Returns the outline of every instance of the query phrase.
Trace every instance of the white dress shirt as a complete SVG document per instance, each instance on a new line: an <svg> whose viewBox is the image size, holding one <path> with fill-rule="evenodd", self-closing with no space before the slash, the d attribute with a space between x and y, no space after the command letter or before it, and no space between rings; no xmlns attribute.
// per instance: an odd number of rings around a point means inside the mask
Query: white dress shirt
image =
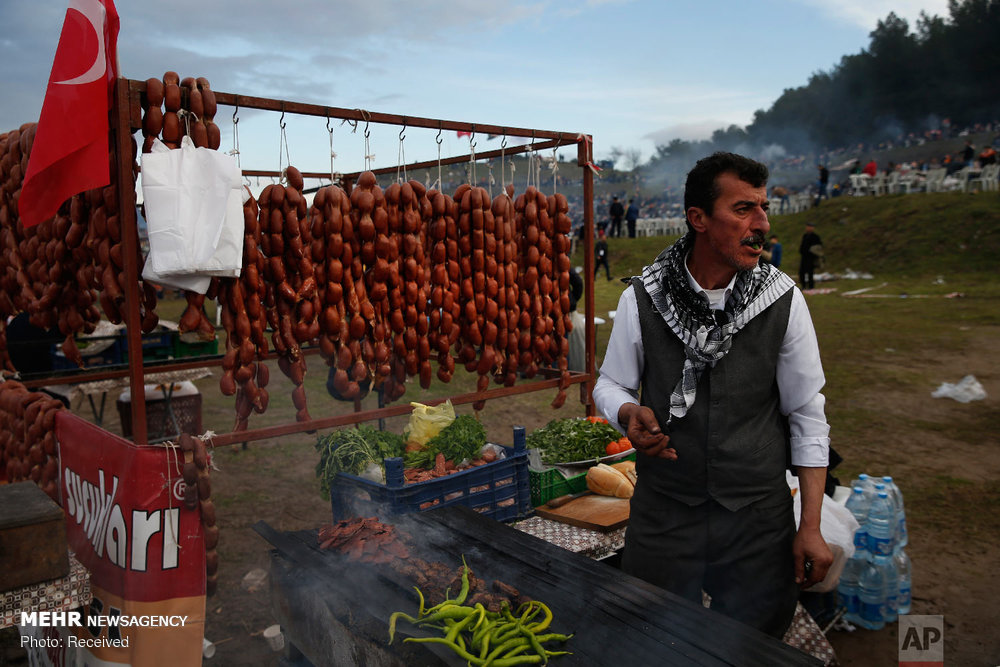
<svg viewBox="0 0 1000 667"><path fill-rule="evenodd" d="M829 427L824 414L825 398L820 391L825 382L815 331L804 297L798 287L793 287L788 323L777 361L776 375L779 392L779 411L789 419L791 438L791 459L793 465L807 467L827 467L829 457ZM610 339L593 395L597 409L620 431L625 432L617 419L620 406L627 402L639 404L639 388L644 366L644 350L634 289L630 284L620 298ZM705 291L692 277L685 264L688 280L693 290L709 302L712 309L722 310L735 282L735 276L726 288Z"/></svg>

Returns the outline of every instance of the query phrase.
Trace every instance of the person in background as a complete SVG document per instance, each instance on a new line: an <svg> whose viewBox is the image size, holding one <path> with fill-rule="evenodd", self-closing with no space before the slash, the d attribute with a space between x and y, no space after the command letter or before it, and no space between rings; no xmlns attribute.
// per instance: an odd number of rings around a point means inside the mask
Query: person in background
<svg viewBox="0 0 1000 667"><path fill-rule="evenodd" d="M997 160L997 153L992 145L987 145L981 153L980 151L978 158L981 166L986 166L995 163Z"/></svg>
<svg viewBox="0 0 1000 667"><path fill-rule="evenodd" d="M772 190L772 197L778 198L780 203L778 213L783 214L790 203L790 198L788 189L783 186L775 186Z"/></svg>
<svg viewBox="0 0 1000 667"><path fill-rule="evenodd" d="M875 177L878 171L876 162L873 157L863 168L861 173L866 174L871 177Z"/></svg>
<svg viewBox="0 0 1000 667"><path fill-rule="evenodd" d="M776 268L780 268L782 257L782 245L779 241L777 234L772 234L769 239L770 249L771 254L770 263L772 265Z"/></svg>
<svg viewBox="0 0 1000 667"><path fill-rule="evenodd" d="M602 264L605 268L607 280L612 280L609 264L608 255L608 247L605 235L604 230L598 230L598 238L595 244L595 272L594 277L596 277Z"/></svg>
<svg viewBox="0 0 1000 667"><path fill-rule="evenodd" d="M966 139L964 148L962 149L961 158L962 166L972 167L974 161L975 153L973 145L970 140Z"/></svg>
<svg viewBox="0 0 1000 667"><path fill-rule="evenodd" d="M619 200L617 196L613 196L612 203L609 209L609 214L611 222L608 232L608 236L613 237L621 237L622 233L622 219L624 215L624 208Z"/></svg>
<svg viewBox="0 0 1000 667"><path fill-rule="evenodd" d="M817 340L803 295L788 276L759 260L769 226L766 190L767 168L763 164L732 153L716 153L699 161L687 175L684 203L689 232L665 250L623 291L593 397L597 407L614 426L626 433L637 452L637 484L631 502L622 565L624 571L701 604L703 591L711 597L711 608L780 638L793 618L800 586L807 587L824 578L834 557L819 531L829 452L829 429L824 415L823 376ZM788 451L799 478L802 517L797 531L785 474Z"/></svg>
<svg viewBox="0 0 1000 667"><path fill-rule="evenodd" d="M818 167L817 195L814 203L814 207L819 206L822 199L828 198L828 193L827 191L829 179L829 172L825 165L820 164L816 166Z"/></svg>
<svg viewBox="0 0 1000 667"><path fill-rule="evenodd" d="M584 292L584 283L576 268L572 268L569 273L570 279L570 287L569 300L572 328L568 334L569 349L567 360L569 370L575 372L584 372L586 368L585 350L586 346L586 323L584 315L578 311L578 303Z"/></svg>
<svg viewBox="0 0 1000 667"><path fill-rule="evenodd" d="M805 226L805 232L802 238L799 251L801 256L799 271L799 282L802 289L813 289L815 286L814 273L818 256L814 252L815 246L821 246L821 240L812 223L807 222Z"/></svg>
<svg viewBox="0 0 1000 667"><path fill-rule="evenodd" d="M636 238L636 225L639 215L639 208L635 204L633 199L630 199L625 213L625 217L629 238Z"/></svg>

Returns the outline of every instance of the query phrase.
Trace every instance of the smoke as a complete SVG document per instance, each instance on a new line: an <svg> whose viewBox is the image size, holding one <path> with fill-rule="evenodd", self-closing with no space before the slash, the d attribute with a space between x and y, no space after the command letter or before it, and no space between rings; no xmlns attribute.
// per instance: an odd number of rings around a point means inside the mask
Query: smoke
<svg viewBox="0 0 1000 667"><path fill-rule="evenodd" d="M770 144L766 144L760 151L759 156L762 161L769 162L785 158L789 154L784 147L775 143Z"/></svg>

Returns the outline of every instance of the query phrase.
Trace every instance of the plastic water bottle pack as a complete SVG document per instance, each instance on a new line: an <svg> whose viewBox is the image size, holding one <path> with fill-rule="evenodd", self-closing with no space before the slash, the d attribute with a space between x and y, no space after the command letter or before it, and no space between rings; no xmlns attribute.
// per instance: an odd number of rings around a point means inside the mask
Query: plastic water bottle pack
<svg viewBox="0 0 1000 667"><path fill-rule="evenodd" d="M877 630L897 620L899 614L908 614L911 607L912 565L904 549L908 539L902 493L891 476L875 477L862 473L852 483L852 491L845 506L860 523L854 537L855 553L845 565L838 584L838 593L845 610L844 619L867 629Z"/></svg>

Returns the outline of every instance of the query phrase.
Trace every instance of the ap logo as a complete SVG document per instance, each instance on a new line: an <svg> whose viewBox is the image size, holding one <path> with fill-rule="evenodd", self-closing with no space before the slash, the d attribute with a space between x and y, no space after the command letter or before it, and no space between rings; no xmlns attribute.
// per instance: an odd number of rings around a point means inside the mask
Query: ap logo
<svg viewBox="0 0 1000 667"><path fill-rule="evenodd" d="M899 667L943 667L944 663L943 615L900 615L898 621Z"/></svg>

